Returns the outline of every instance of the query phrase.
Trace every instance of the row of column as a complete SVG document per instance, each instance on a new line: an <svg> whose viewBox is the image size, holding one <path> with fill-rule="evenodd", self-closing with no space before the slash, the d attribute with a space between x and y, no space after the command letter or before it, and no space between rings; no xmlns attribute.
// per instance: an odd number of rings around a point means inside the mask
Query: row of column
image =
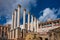
<svg viewBox="0 0 60 40"><path fill-rule="evenodd" d="M18 5L18 11L16 8L13 14L12 15L12 25L11 29L13 29L17 27L20 27L20 15L21 5ZM28 25L27 23L28 27L28 30L32 30L34 26L34 29L37 29L34 31L37 31L38 25L38 21L35 17L34 18L32 14L31 17L31 24L30 21L30 12L28 12ZM26 13L26 9L24 9L23 18L23 29L25 29L25 26L26 22L25 24L26 18L25 20ZM17 12L18 12L18 13L17 14Z"/></svg>
<svg viewBox="0 0 60 40"><path fill-rule="evenodd" d="M20 15L21 11L20 13L21 9L21 5L18 5L18 9L15 9L12 15L12 23L11 30L15 29L15 28L20 27ZM28 27L27 25L28 29L28 30L33 31L33 27L34 29L34 31L37 32L38 25L38 21L35 17L34 18L32 14L31 17L31 24L30 21L30 12L28 12L28 25L27 23ZM23 29L25 29L26 25L25 27L26 22L25 24L26 18L25 19L26 13L26 9L24 9L23 18ZM18 35L17 31L18 32L16 29L16 38L18 36L17 33ZM13 37L14 35L14 30L13 32ZM12 35L11 33L10 35Z"/></svg>
<svg viewBox="0 0 60 40"><path fill-rule="evenodd" d="M12 14L12 24L10 32L10 39L18 38L18 27L20 27L20 15L21 5L18 4L18 8L17 10L16 8Z"/></svg>
<svg viewBox="0 0 60 40"><path fill-rule="evenodd" d="M30 21L30 13L28 13L28 30L36 32L38 31L39 21L36 19L37 18L32 15L31 16L31 24Z"/></svg>
<svg viewBox="0 0 60 40"><path fill-rule="evenodd" d="M16 8L12 16L12 26L13 28L20 27L20 15L21 11L20 8L21 10L21 5L18 5L18 11ZM31 23L30 22L30 12L28 12L28 30L32 30L34 26L34 29L37 29L34 31L37 31L38 25L38 21L35 17L34 18L32 14L31 17ZM26 13L26 9L24 9L23 18L23 29L25 29L25 24L26 18L25 17ZM30 23L31 25L31 26L30 28ZM17 12L18 12L18 13L17 14ZM11 29L12 29L12 28L11 27Z"/></svg>
<svg viewBox="0 0 60 40"><path fill-rule="evenodd" d="M20 27L20 13L21 5L18 5L18 9L15 9L12 15L12 24L11 29L13 29L17 27Z"/></svg>

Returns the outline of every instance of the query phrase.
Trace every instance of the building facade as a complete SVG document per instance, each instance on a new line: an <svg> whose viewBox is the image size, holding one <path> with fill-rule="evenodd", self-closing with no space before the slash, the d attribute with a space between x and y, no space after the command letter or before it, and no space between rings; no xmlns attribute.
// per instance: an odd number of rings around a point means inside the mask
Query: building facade
<svg viewBox="0 0 60 40"><path fill-rule="evenodd" d="M20 18L21 18L21 5L18 4L18 8L14 10L14 12L12 13L12 24L11 25L5 25L5 27L4 26L0 26L0 38L1 40L25 40L26 37L28 37L29 38L29 40L32 40L30 36L29 37L27 35L30 35L31 34L33 35L33 40L35 39L35 40L38 40L39 39L39 40L59 40L60 39L60 31L59 30L60 30L60 19L57 20L50 20L50 19L43 23L43 22L41 22L39 23L39 20L35 17L33 15L30 15L30 12L28 12L28 17L27 18L28 18L28 22L26 23L26 9L23 9L23 24L22 25L20 24ZM35 38L38 37L38 39ZM30 18L30 16L32 17ZM30 20L31 19L31 20ZM38 36L37 36L38 35ZM26 40L27 40L27 39Z"/></svg>
<svg viewBox="0 0 60 40"><path fill-rule="evenodd" d="M6 25L4 26L0 25L0 40L7 40L8 38L9 31L10 27L10 25Z"/></svg>

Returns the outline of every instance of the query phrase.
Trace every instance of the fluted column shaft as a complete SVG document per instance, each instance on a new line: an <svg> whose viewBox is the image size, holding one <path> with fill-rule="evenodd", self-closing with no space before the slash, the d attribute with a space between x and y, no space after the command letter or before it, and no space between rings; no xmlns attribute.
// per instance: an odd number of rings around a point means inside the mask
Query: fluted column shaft
<svg viewBox="0 0 60 40"><path fill-rule="evenodd" d="M30 30L30 13L28 13L28 30Z"/></svg>
<svg viewBox="0 0 60 40"><path fill-rule="evenodd" d="M14 23L15 19L14 21L15 17L15 13L13 11L12 18L12 25L11 23L12 27L11 25L10 35L10 39L12 39L14 35L14 32L11 30L13 30L15 26L14 27Z"/></svg>
<svg viewBox="0 0 60 40"><path fill-rule="evenodd" d="M12 34L12 39L14 39L14 31L13 29L11 36Z"/></svg>
<svg viewBox="0 0 60 40"><path fill-rule="evenodd" d="M39 24L37 19L37 21L37 33L38 31Z"/></svg>
<svg viewBox="0 0 60 40"><path fill-rule="evenodd" d="M16 29L16 38L18 38L18 29Z"/></svg>
<svg viewBox="0 0 60 40"><path fill-rule="evenodd" d="M20 18L21 6L22 5L18 4L18 8L17 13L18 11L17 16L17 27L15 31L16 33L15 34L17 39L18 37L18 27L20 27Z"/></svg>
<svg viewBox="0 0 60 40"><path fill-rule="evenodd" d="M31 15L31 31L33 31L33 24L34 26L33 19L33 15Z"/></svg>
<svg viewBox="0 0 60 40"><path fill-rule="evenodd" d="M15 14L13 12L12 17L12 24L11 29L14 29L14 18Z"/></svg>
<svg viewBox="0 0 60 40"><path fill-rule="evenodd" d="M14 14L15 14L14 21L14 28L18 27L17 26L17 9L15 9Z"/></svg>
<svg viewBox="0 0 60 40"><path fill-rule="evenodd" d="M23 20L23 29L25 29L25 19L26 9L24 9Z"/></svg>
<svg viewBox="0 0 60 40"><path fill-rule="evenodd" d="M38 31L36 29L36 18L34 16L34 30L35 28L34 32Z"/></svg>
<svg viewBox="0 0 60 40"><path fill-rule="evenodd" d="M17 20L17 27L20 27L20 13L21 5L18 5L18 9Z"/></svg>
<svg viewBox="0 0 60 40"><path fill-rule="evenodd" d="M11 38L11 30L10 32L10 40Z"/></svg>
<svg viewBox="0 0 60 40"><path fill-rule="evenodd" d="M16 28L17 26L17 9L15 9L14 14L15 14L14 19L14 29ZM15 36L15 35L14 31L16 30L14 30L13 29L13 40Z"/></svg>

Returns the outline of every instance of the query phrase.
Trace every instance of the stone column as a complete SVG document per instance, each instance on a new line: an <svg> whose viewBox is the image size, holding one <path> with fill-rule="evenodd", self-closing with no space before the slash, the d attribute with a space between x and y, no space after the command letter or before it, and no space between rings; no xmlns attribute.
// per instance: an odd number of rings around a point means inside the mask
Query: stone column
<svg viewBox="0 0 60 40"><path fill-rule="evenodd" d="M12 31L14 28L14 19L15 13L13 11L12 18L12 24L10 32L10 38L11 40L13 35L14 36L12 32Z"/></svg>
<svg viewBox="0 0 60 40"><path fill-rule="evenodd" d="M33 31L33 24L34 26L33 19L33 15L31 15L31 31Z"/></svg>
<svg viewBox="0 0 60 40"><path fill-rule="evenodd" d="M18 38L18 29L16 29L16 38Z"/></svg>
<svg viewBox="0 0 60 40"><path fill-rule="evenodd" d="M14 28L12 31L12 39L14 39Z"/></svg>
<svg viewBox="0 0 60 40"><path fill-rule="evenodd" d="M14 14L15 14L14 19L14 28L18 27L17 26L17 9L15 9Z"/></svg>
<svg viewBox="0 0 60 40"><path fill-rule="evenodd" d="M28 30L30 30L30 11L28 14Z"/></svg>
<svg viewBox="0 0 60 40"><path fill-rule="evenodd" d="M25 25L25 19L26 9L24 9L23 18L23 22L22 33L22 39L23 37L24 39L26 30Z"/></svg>
<svg viewBox="0 0 60 40"><path fill-rule="evenodd" d="M11 39L11 30L10 33L10 38L8 39Z"/></svg>
<svg viewBox="0 0 60 40"><path fill-rule="evenodd" d="M38 31L39 24L37 19L37 21L37 33Z"/></svg>
<svg viewBox="0 0 60 40"><path fill-rule="evenodd" d="M11 33L11 39L13 39L14 35L12 34L14 34L12 30Z"/></svg>
<svg viewBox="0 0 60 40"><path fill-rule="evenodd" d="M14 29L14 18L15 14L13 12L12 17L12 24L11 29Z"/></svg>
<svg viewBox="0 0 60 40"><path fill-rule="evenodd" d="M24 9L23 20L23 29L25 29L25 19L26 9Z"/></svg>
<svg viewBox="0 0 60 40"><path fill-rule="evenodd" d="M36 18L34 16L34 28L35 30L34 31L36 32Z"/></svg>
<svg viewBox="0 0 60 40"><path fill-rule="evenodd" d="M17 19L17 27L20 27L20 13L21 5L18 4L18 8Z"/></svg>

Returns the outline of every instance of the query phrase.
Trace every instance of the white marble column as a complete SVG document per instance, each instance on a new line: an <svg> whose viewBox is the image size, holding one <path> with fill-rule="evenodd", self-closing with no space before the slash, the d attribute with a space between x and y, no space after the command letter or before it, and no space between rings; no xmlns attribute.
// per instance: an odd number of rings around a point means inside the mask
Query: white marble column
<svg viewBox="0 0 60 40"><path fill-rule="evenodd" d="M13 39L14 35L13 36L13 31L11 31L11 39Z"/></svg>
<svg viewBox="0 0 60 40"><path fill-rule="evenodd" d="M33 31L33 24L34 26L33 19L33 15L31 15L31 29L29 30Z"/></svg>
<svg viewBox="0 0 60 40"><path fill-rule="evenodd" d="M11 34L10 35L13 40L14 37L14 30L13 30L15 27L14 23L15 25L15 11L12 15L12 23L11 30Z"/></svg>
<svg viewBox="0 0 60 40"><path fill-rule="evenodd" d="M11 30L10 32L10 40L11 38Z"/></svg>
<svg viewBox="0 0 60 40"><path fill-rule="evenodd" d="M26 18L25 20L26 9L24 9L23 18L23 29L25 29L25 22Z"/></svg>
<svg viewBox="0 0 60 40"><path fill-rule="evenodd" d="M18 38L18 29L16 29L16 38Z"/></svg>
<svg viewBox="0 0 60 40"><path fill-rule="evenodd" d="M20 27L20 13L21 5L18 4L18 8L17 19L17 27Z"/></svg>
<svg viewBox="0 0 60 40"><path fill-rule="evenodd" d="M14 29L14 17L15 15L13 11L12 18L12 22L11 26L12 24L11 29Z"/></svg>
<svg viewBox="0 0 60 40"><path fill-rule="evenodd" d="M17 9L15 9L14 14L15 14L14 19L14 28L18 27L17 26Z"/></svg>
<svg viewBox="0 0 60 40"><path fill-rule="evenodd" d="M36 18L34 16L34 32L38 31L36 29Z"/></svg>
<svg viewBox="0 0 60 40"><path fill-rule="evenodd" d="M12 32L12 39L14 39L14 29Z"/></svg>
<svg viewBox="0 0 60 40"><path fill-rule="evenodd" d="M30 11L28 14L28 30L30 30Z"/></svg>
<svg viewBox="0 0 60 40"><path fill-rule="evenodd" d="M35 22L36 23L36 27L35 28L37 33L37 18Z"/></svg>
<svg viewBox="0 0 60 40"><path fill-rule="evenodd" d="M37 31L38 33L39 22L37 19Z"/></svg>
<svg viewBox="0 0 60 40"><path fill-rule="evenodd" d="M17 9L15 9L14 12L15 16L14 17L14 29L17 27ZM13 39L14 39L15 32L14 34L14 32L15 30L13 30Z"/></svg>

